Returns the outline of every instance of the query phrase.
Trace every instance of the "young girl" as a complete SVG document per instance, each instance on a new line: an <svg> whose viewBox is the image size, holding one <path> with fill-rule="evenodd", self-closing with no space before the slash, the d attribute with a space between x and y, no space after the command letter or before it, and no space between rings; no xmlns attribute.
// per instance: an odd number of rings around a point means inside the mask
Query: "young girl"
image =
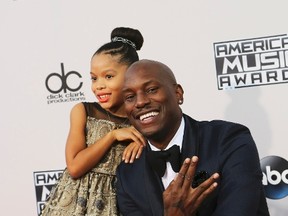
<svg viewBox="0 0 288 216"><path fill-rule="evenodd" d="M122 95L121 91L126 70L131 63L140 60L136 51L141 49L143 42L143 38L141 34L138 30L129 28L120 27L113 30L111 34L111 42L105 44L96 51L91 60L91 68L92 90L99 102L97 103L80 103L75 105L71 110L70 123L70 129L66 145L66 160L67 168L65 169L61 178L50 194L41 215L46 216L59 215L63 216L98 215L106 215L108 216L119 215L117 210L115 185L116 181L116 168L122 160L132 163L135 158L139 157L145 144L145 139L136 129L130 126L123 107Z"/></svg>

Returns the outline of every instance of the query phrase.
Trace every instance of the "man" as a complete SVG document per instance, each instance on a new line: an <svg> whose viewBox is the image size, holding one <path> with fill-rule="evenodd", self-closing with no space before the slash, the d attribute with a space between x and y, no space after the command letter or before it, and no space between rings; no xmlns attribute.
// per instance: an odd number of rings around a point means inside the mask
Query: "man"
<svg viewBox="0 0 288 216"><path fill-rule="evenodd" d="M159 62L148 60L141 60L131 65L127 70L123 89L125 108L130 121L147 139L149 144L139 159L130 164L121 163L117 171L117 198L120 210L123 215L174 215L183 215L214 216L256 216L269 215L267 205L262 186L262 176L257 149L248 128L242 125L223 121L197 121L182 113L180 106L183 102L183 89L177 82L171 70L165 65ZM153 156L157 150L161 150L162 158L175 153L164 152L171 147L174 149L181 148L180 162L185 162L180 171L172 162L165 162L167 168L163 171L163 165L154 167L163 163ZM212 183L218 179L218 172L220 176L218 183Z"/></svg>

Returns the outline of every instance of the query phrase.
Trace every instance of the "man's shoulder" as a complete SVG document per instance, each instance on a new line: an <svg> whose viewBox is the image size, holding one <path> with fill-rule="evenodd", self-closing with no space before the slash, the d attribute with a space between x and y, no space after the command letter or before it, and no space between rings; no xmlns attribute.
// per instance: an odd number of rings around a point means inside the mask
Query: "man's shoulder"
<svg viewBox="0 0 288 216"><path fill-rule="evenodd" d="M193 125L198 125L198 126L203 128L207 127L209 128L213 127L217 128L234 127L247 128L246 126L240 123L224 120L219 119L207 120L197 120L186 114L183 114L183 116L185 120L185 122L188 122Z"/></svg>
<svg viewBox="0 0 288 216"><path fill-rule="evenodd" d="M145 154L145 150L144 150L138 159L134 160L134 162L132 163L126 163L123 161L118 165L117 169L117 173L119 173L123 174L127 173L130 174L135 171L133 170L139 170L139 169L143 170L143 168L145 165L144 160L145 160L144 156Z"/></svg>

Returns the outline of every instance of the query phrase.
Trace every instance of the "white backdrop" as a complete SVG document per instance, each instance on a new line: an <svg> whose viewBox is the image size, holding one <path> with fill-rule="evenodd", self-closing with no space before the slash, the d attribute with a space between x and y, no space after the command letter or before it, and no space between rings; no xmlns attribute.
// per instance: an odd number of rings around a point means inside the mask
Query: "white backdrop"
<svg viewBox="0 0 288 216"><path fill-rule="evenodd" d="M213 45L217 42L237 40L283 34L288 32L287 22L288 18L287 10L288 4L286 0L243 0L239 1L223 0L208 0L200 1L192 0L172 1L166 0L126 1L68 0L0 0L0 87L1 93L0 124L1 146L0 176L1 181L0 186L1 196L0 209L1 215L37 215L35 185L33 173L38 171L57 170L65 168L64 148L69 125L69 113L72 106L80 100L94 101L94 97L90 91L89 66L91 56L98 47L109 40L111 29L120 26L127 26L139 29L142 33L145 41L142 49L139 53L140 57L162 61L172 68L185 91L185 99L182 107L184 112L199 120L224 119L238 122L247 125L251 130L258 147L260 158L273 155L288 159L287 135L288 109L287 93L288 83L237 89L228 91L218 90ZM74 70L82 76L77 75L68 76L69 87L76 88L82 83L83 87L72 96L69 91L53 94L45 87L45 79L52 73L61 74L61 63L63 63L65 74ZM268 199L271 216L287 216L287 197L280 199ZM49 87L55 90L61 85L60 79L55 76L49 80ZM52 97L63 97L61 101L52 103Z"/></svg>

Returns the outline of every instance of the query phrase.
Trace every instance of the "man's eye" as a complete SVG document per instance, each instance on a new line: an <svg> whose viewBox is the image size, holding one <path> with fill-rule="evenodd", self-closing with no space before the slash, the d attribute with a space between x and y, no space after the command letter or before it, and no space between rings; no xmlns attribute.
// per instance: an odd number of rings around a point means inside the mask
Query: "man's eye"
<svg viewBox="0 0 288 216"><path fill-rule="evenodd" d="M132 102L134 100L135 96L134 95L130 95L125 97L125 101L130 102Z"/></svg>
<svg viewBox="0 0 288 216"><path fill-rule="evenodd" d="M96 81L98 79L95 77L91 77L92 82L93 81Z"/></svg>
<svg viewBox="0 0 288 216"><path fill-rule="evenodd" d="M155 93L157 90L157 88L149 88L147 91L148 94L153 93Z"/></svg>

